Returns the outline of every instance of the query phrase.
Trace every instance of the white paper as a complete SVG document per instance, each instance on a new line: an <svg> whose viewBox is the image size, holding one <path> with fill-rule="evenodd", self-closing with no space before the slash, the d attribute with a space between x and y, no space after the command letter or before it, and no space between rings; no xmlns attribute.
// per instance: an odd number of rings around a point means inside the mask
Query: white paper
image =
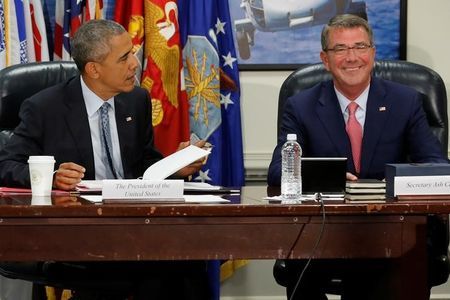
<svg viewBox="0 0 450 300"><path fill-rule="evenodd" d="M202 204L213 203L228 203L231 201L218 196L212 195L185 195L184 198L186 203L198 203ZM102 196L100 195L84 195L80 197L82 198L93 203L102 203Z"/></svg>
<svg viewBox="0 0 450 300"><path fill-rule="evenodd" d="M79 191L97 192L101 192L102 190L103 184L102 180L83 180L78 184L76 189Z"/></svg>
<svg viewBox="0 0 450 300"><path fill-rule="evenodd" d="M150 180L164 180L169 176L173 174L182 168L210 154L210 150L205 150L193 145L187 147L170 155L159 161L155 163L148 168L143 175L143 179Z"/></svg>
<svg viewBox="0 0 450 300"><path fill-rule="evenodd" d="M100 195L83 195L80 197L90 202L95 203L101 203L102 201L102 196Z"/></svg>
<svg viewBox="0 0 450 300"><path fill-rule="evenodd" d="M188 203L198 203L202 204L211 203L228 203L231 201L218 196L212 195L184 195L185 202Z"/></svg>
<svg viewBox="0 0 450 300"><path fill-rule="evenodd" d="M193 191L203 191L220 190L221 187L219 186L215 186L207 183L201 182L184 182L184 190Z"/></svg>

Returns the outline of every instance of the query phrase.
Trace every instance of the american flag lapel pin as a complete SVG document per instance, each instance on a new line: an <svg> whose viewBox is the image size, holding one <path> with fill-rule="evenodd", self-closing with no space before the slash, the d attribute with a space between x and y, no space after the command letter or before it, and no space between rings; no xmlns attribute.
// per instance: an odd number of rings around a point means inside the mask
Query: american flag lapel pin
<svg viewBox="0 0 450 300"><path fill-rule="evenodd" d="M386 107L385 106L381 106L380 108L379 106L379 111L382 112L386 111Z"/></svg>
<svg viewBox="0 0 450 300"><path fill-rule="evenodd" d="M128 122L132 121L132 117L131 116L127 116L129 117L126 117L126 122Z"/></svg>

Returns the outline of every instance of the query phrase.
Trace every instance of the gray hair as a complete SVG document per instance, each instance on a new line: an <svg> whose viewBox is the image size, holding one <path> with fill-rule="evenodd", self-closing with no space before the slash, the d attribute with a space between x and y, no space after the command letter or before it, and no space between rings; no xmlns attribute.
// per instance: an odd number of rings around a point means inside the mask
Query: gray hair
<svg viewBox="0 0 450 300"><path fill-rule="evenodd" d="M321 45L324 52L328 48L329 44L329 33L331 29L340 28L356 28L360 27L364 29L367 33L372 46L374 44L373 39L373 32L370 26L366 20L358 16L349 14L344 14L342 15L338 15L332 18L327 25L325 25L322 31L321 36Z"/></svg>
<svg viewBox="0 0 450 300"><path fill-rule="evenodd" d="M81 73L84 72L84 68L88 62L102 62L111 51L110 41L112 37L123 34L126 30L119 24L110 20L105 20L92 20L82 25L76 32L71 42L71 55Z"/></svg>

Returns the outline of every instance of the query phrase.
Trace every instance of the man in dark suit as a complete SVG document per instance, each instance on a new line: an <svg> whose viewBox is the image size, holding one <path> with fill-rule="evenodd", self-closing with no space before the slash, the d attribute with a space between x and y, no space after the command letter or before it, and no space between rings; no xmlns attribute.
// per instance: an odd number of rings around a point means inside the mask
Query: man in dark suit
<svg viewBox="0 0 450 300"><path fill-rule="evenodd" d="M132 52L131 38L123 28L112 22L95 21L87 24L78 31L72 42L72 55L82 75L67 82L42 91L23 103L20 114L21 121L5 149L0 155L0 179L3 186L30 186L27 161L29 155L55 155L57 170L54 182L56 188L67 190L73 189L81 179L102 179L107 177L105 172L99 172L97 168L104 168L101 157L101 146L98 125L99 114L98 110L104 101L111 103L109 111L113 152L113 161L118 173L118 177L127 178L137 178L142 175L148 166L162 158L161 154L153 147L152 115L151 104L147 91L135 86L135 73L138 63ZM196 163L180 171L177 175L184 177L197 171L201 164ZM181 147L186 146L184 142Z"/></svg>
<svg viewBox="0 0 450 300"><path fill-rule="evenodd" d="M420 162L448 162L437 139L430 130L423 108L420 94L411 88L392 82L371 77L375 55L372 30L364 19L350 15L341 15L333 18L323 29L321 40L322 44L321 59L325 67L332 75L332 80L318 84L289 98L286 103L277 145L274 151L268 174L268 185L280 185L281 177L281 148L285 141L288 133L296 133L305 157L348 157L347 179L370 178L384 179L385 163ZM341 271L349 268L349 262L344 262L340 266L338 261L320 261L312 263L312 269L307 271L305 281L302 281L294 299L326 299L322 284L338 273L350 280L344 282L344 299L390 299L388 294L381 296L363 284L371 283L370 277L357 275L358 270L357 265L354 273ZM293 277L288 284L287 293L291 295L304 262L287 260L287 264ZM389 269L380 266L376 269L382 273Z"/></svg>
<svg viewBox="0 0 450 300"><path fill-rule="evenodd" d="M53 185L57 189L72 190L83 179L128 178L134 179L142 176L147 167L163 157L153 146L152 114L151 103L148 92L134 85L138 63L132 52L131 38L124 28L115 22L106 20L95 20L85 24L78 29L71 43L72 56L81 74L65 83L44 90L24 102L20 111L21 122L3 151L0 154L0 184L4 186L17 186L30 187L30 180L27 160L30 155L54 155L57 167ZM142 262L128 263L45 264L50 276L77 276L82 278L89 276L110 276L119 275L123 278L135 278L154 288L149 294L156 299L207 299L208 291L205 262ZM202 162L196 162L178 171L176 176L184 177L198 171ZM108 119L110 132L105 136L102 123L106 114ZM105 143L103 139L110 138L107 159L105 160ZM189 142L181 143L180 148L187 146ZM100 112L106 102L105 112ZM137 287L139 293L146 289ZM203 140L197 146L202 146Z"/></svg>

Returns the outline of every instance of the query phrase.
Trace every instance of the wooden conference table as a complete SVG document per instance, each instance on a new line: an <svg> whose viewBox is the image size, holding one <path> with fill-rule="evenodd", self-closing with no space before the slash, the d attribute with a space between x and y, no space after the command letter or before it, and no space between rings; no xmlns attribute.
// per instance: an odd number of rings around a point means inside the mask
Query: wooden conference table
<svg viewBox="0 0 450 300"><path fill-rule="evenodd" d="M243 187L241 195L227 195L232 203L222 204L93 204L77 197L64 196L52 197L52 205L31 205L31 196L12 195L0 197L0 261L52 261L154 260L233 259L278 259L309 258L322 228L322 214L320 205L313 202L296 205L269 204L263 198L269 192L265 186ZM400 291L398 299L426 299L427 288L426 231L427 214L440 213L450 213L450 203L437 201L421 202L391 202L379 204L349 204L334 201L325 204L326 218L323 236L313 257L318 258L366 259L379 258L395 259L398 264L395 288Z"/></svg>

